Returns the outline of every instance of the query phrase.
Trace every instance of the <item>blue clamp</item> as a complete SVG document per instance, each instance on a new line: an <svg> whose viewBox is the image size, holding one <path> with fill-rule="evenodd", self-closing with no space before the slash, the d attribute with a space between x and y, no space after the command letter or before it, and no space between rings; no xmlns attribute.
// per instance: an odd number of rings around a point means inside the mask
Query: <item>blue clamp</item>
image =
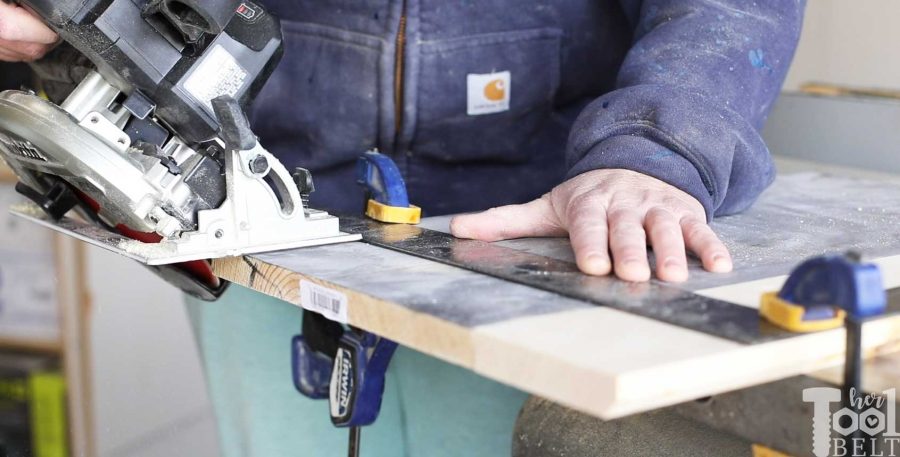
<svg viewBox="0 0 900 457"><path fill-rule="evenodd" d="M759 313L773 324L790 331L803 332L823 330L844 326L846 334L846 350L845 354L842 398L844 407L853 410L852 391L862 392L863 341L862 336L863 324L867 318L885 313L887 305L887 296L882 283L880 271L876 265L861 262L858 255L851 253L843 256L826 256L813 258L804 262L793 271L778 294L768 294L763 297ZM850 434L849 441L855 443L864 442L861 455L872 455L860 428Z"/></svg>
<svg viewBox="0 0 900 457"><path fill-rule="evenodd" d="M779 296L791 302L804 304L807 308L832 305L844 310L854 317L868 317L881 314L885 311L887 302L879 268L875 264L859 262L856 258L841 255L819 257L806 261L795 269L786 282Z"/></svg>
<svg viewBox="0 0 900 457"><path fill-rule="evenodd" d="M329 399L331 419L336 427L358 427L372 424L377 418L380 411L384 389L386 371L397 346L395 342L358 329L346 329L341 325L309 312L305 312L303 327L305 335L296 335L292 341L292 374L294 385L298 392L311 399Z"/></svg>
<svg viewBox="0 0 900 457"><path fill-rule="evenodd" d="M806 332L836 328L842 325L847 314L857 318L864 318L881 314L885 311L887 302L878 267L873 264L862 263L853 255L816 257L804 262L793 271L778 294L771 293L764 295L760 307L760 314L775 325L791 331Z"/></svg>
<svg viewBox="0 0 900 457"><path fill-rule="evenodd" d="M292 341L292 375L295 388L306 397L313 399L329 398L332 421L337 427L356 427L368 425L375 421L380 410L387 367L397 347L397 343L360 330L350 329L310 312L304 312L303 335L296 335ZM369 197L366 215L381 222L415 224L420 221L421 209L410 204L405 183L398 168L390 157L373 150L365 153L359 158L357 166L357 182L367 190Z"/></svg>
<svg viewBox="0 0 900 457"><path fill-rule="evenodd" d="M397 166L390 157L373 150L365 153L359 158L357 165L357 183L365 187L370 196L367 204L366 215L381 222L394 223L417 224L421 217L421 209L410 204L405 183Z"/></svg>

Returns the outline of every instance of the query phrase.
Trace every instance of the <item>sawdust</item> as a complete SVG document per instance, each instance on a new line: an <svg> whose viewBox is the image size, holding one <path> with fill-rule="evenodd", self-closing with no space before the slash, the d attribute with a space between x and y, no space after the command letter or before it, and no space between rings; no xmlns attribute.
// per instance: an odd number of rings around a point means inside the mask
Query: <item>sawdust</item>
<svg viewBox="0 0 900 457"><path fill-rule="evenodd" d="M23 202L11 206L9 210L13 213L37 219L46 219L46 215L43 210L38 207L32 203L28 202Z"/></svg>
<svg viewBox="0 0 900 457"><path fill-rule="evenodd" d="M727 275L710 274L702 271L697 262L686 287L693 290L746 281L782 274L806 258L817 255L839 253L854 250L869 258L874 258L900 254L900 186L900 182L884 180L846 178L815 173L802 173L780 176L772 187L762 195L756 205L744 213L715 220L712 227L728 247L734 260L735 272Z"/></svg>

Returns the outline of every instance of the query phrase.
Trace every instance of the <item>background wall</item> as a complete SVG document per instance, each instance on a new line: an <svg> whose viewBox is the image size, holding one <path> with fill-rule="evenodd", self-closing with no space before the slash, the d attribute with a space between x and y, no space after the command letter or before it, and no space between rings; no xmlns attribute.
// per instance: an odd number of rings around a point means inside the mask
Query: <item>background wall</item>
<svg viewBox="0 0 900 457"><path fill-rule="evenodd" d="M91 345L93 396L97 457L166 457L171 456L214 457L219 455L215 421L209 401L198 351L186 313L181 293L135 262L96 247L87 249L87 277L92 296Z"/></svg>
<svg viewBox="0 0 900 457"><path fill-rule="evenodd" d="M810 81L825 82L854 86L900 89L900 29L896 23L900 15L900 0L868 0L862 1L840 0L808 0L806 18L798 52L785 86L785 90L795 90L801 83Z"/></svg>

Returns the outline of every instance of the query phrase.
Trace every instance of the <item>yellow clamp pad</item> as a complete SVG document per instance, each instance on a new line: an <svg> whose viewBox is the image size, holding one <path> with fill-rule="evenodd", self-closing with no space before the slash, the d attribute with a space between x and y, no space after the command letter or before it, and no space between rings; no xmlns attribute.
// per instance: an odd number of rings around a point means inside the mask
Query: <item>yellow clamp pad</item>
<svg viewBox="0 0 900 457"><path fill-rule="evenodd" d="M368 202L366 214L367 216L379 221L388 223L411 224L419 224L421 217L421 208L411 205L407 208L388 206L371 199Z"/></svg>
<svg viewBox="0 0 900 457"><path fill-rule="evenodd" d="M752 457L792 457L791 455L783 453L762 445L758 444L752 444L751 448L752 450Z"/></svg>
<svg viewBox="0 0 900 457"><path fill-rule="evenodd" d="M771 292L763 295L761 299L760 308L760 315L775 325L788 331L805 333L806 332L813 332L837 328L843 325L846 314L842 309L835 308L836 313L834 317L827 319L806 321L802 319L806 310L801 306L795 305L779 298L776 292Z"/></svg>

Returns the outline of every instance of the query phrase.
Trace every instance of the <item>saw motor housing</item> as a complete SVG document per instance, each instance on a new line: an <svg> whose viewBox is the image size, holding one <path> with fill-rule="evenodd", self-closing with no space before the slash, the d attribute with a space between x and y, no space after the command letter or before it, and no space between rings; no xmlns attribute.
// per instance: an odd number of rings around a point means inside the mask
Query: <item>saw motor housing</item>
<svg viewBox="0 0 900 457"><path fill-rule="evenodd" d="M124 107L135 110L134 117L143 118L152 106L156 118L166 123L187 143L201 143L217 136L220 127L209 101L218 96L226 95L235 99L246 109L261 89L281 59L283 48L279 21L258 5L238 0L54 0L25 0L24 4L42 16L66 41L89 59L108 83L132 98Z"/></svg>
<svg viewBox="0 0 900 457"><path fill-rule="evenodd" d="M94 67L59 106L30 92L12 91L0 93L0 155L20 178L19 190L31 198L53 219L59 219L72 208L106 229L144 241L116 247L150 266L356 239L340 232L337 218L305 206L308 172L300 170L296 178L256 140L244 114L280 60L283 46L279 20L254 3L226 0L25 0L22 4L40 15L71 47L91 61Z"/></svg>

